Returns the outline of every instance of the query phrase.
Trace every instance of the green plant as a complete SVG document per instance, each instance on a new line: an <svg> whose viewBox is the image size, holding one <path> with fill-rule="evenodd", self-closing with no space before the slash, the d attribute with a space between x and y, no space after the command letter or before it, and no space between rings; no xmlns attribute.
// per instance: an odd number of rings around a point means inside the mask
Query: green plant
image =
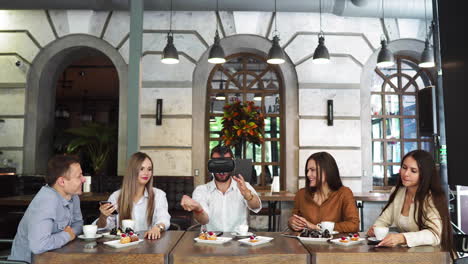
<svg viewBox="0 0 468 264"><path fill-rule="evenodd" d="M243 145L248 141L257 145L264 143L264 116L259 107L252 101L240 102L242 101L235 101L224 106L224 114L222 123L223 127L221 131L221 139L226 146L235 146L241 149L246 147Z"/></svg>
<svg viewBox="0 0 468 264"><path fill-rule="evenodd" d="M75 153L79 151L85 152L91 160L92 166L95 174L101 172L109 157L110 153L116 145L117 137L117 133L115 128L106 126L102 124L90 122L81 127L68 129L66 132L75 136L66 147L67 153Z"/></svg>

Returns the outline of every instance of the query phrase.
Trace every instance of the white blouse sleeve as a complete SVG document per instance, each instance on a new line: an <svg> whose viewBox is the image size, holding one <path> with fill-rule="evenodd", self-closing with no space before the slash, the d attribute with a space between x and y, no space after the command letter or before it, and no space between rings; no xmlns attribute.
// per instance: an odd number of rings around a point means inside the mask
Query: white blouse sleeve
<svg viewBox="0 0 468 264"><path fill-rule="evenodd" d="M155 196L155 206L153 216L153 226L159 223L163 224L165 225L165 229L168 230L170 226L170 221L171 217L168 212L168 204L165 192L156 188L154 188Z"/></svg>
<svg viewBox="0 0 468 264"><path fill-rule="evenodd" d="M442 220L437 209L434 204L432 199L430 197L429 200L425 202L424 207L426 215L428 219L423 224L431 229L425 229L418 231L414 232L410 232L402 233L405 237L408 247L413 247L423 245L427 245L436 246L440 244L440 239L442 231Z"/></svg>
<svg viewBox="0 0 468 264"><path fill-rule="evenodd" d="M113 229L115 226L116 228L116 221L118 221L118 214L112 214L107 218L106 227L105 225L104 229ZM118 213L118 206L117 202L119 194L120 194L120 190L113 193L112 193L108 199L114 206ZM91 224L96 225L99 218L98 218Z"/></svg>

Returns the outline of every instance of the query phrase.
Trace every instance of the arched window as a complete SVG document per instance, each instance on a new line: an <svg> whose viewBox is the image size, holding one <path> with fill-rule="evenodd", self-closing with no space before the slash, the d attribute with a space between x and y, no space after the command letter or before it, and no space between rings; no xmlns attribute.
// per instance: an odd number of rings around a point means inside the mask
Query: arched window
<svg viewBox="0 0 468 264"><path fill-rule="evenodd" d="M410 58L404 57L397 57L395 67L381 69L376 68L373 75L371 88L372 148L373 184L375 189L395 185L399 170L402 157L408 152L417 149L424 149L428 151L432 151L431 136L426 134L422 134L419 129L420 115L418 105L420 104L418 94L424 89L431 89L433 81L427 71L418 67L417 63Z"/></svg>
<svg viewBox="0 0 468 264"><path fill-rule="evenodd" d="M260 106L262 111L265 115L265 142L259 146L249 143L245 144L245 151L235 154L247 159L251 159L253 163L251 184L258 186L258 189L266 188L272 181L272 176L281 175L283 160L281 151L282 147L283 121L283 107L281 103L283 90L283 82L277 66L267 64L265 59L255 54L242 53L229 56L226 63L214 67L210 74L207 84L207 114L206 123L209 128L209 138L207 146L209 156L211 149L221 142L221 136L223 108L226 103L230 103L236 100L244 101L254 101L256 106Z"/></svg>

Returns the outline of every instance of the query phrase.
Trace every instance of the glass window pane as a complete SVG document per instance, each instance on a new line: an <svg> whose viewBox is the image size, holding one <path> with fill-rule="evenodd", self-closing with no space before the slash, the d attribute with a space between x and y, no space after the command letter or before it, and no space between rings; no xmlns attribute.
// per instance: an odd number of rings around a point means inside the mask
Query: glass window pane
<svg viewBox="0 0 468 264"><path fill-rule="evenodd" d="M371 115L381 115L382 113L382 96L377 94L373 94L372 96L371 94Z"/></svg>
<svg viewBox="0 0 468 264"><path fill-rule="evenodd" d="M410 81L407 77L403 76L401 76L401 83L402 81L401 89L403 89Z"/></svg>
<svg viewBox="0 0 468 264"><path fill-rule="evenodd" d="M417 138L417 126L416 119L403 119L404 134L404 138L409 139L413 139Z"/></svg>
<svg viewBox="0 0 468 264"><path fill-rule="evenodd" d="M261 82L258 82L257 77L256 75L252 74L246 74L247 81L246 84L246 88L249 87L249 89L257 89L261 88L259 86Z"/></svg>
<svg viewBox="0 0 468 264"><path fill-rule="evenodd" d="M260 184L260 177L262 173L262 166L260 165L254 165L254 170L253 170L251 179L250 184L252 185L256 185Z"/></svg>
<svg viewBox="0 0 468 264"><path fill-rule="evenodd" d="M228 103L233 103L231 102L239 101L243 102L243 94L239 93L235 93L237 94L227 94Z"/></svg>
<svg viewBox="0 0 468 264"><path fill-rule="evenodd" d="M383 138L383 119L381 118L372 118L372 138L376 139L380 139Z"/></svg>
<svg viewBox="0 0 468 264"><path fill-rule="evenodd" d="M399 139L400 137L400 119L396 118L388 118L390 119L386 119L386 130L385 134L386 138L391 139Z"/></svg>
<svg viewBox="0 0 468 264"><path fill-rule="evenodd" d="M265 149L265 161L263 162L279 162L280 158L280 154L279 156L280 150L280 145L278 141L267 141L264 143Z"/></svg>
<svg viewBox="0 0 468 264"><path fill-rule="evenodd" d="M398 115L400 114L399 107L399 96L397 95L385 95L385 108L386 106L385 113L387 115Z"/></svg>
<svg viewBox="0 0 468 264"><path fill-rule="evenodd" d="M397 141L390 141L392 142L387 142L387 162L392 162L399 163L401 160L401 143Z"/></svg>
<svg viewBox="0 0 468 264"><path fill-rule="evenodd" d="M393 186L391 185L396 185L397 180L399 176L400 165L388 165L387 167L387 171L388 185Z"/></svg>
<svg viewBox="0 0 468 264"><path fill-rule="evenodd" d="M419 149L418 148L417 142L405 142L404 145L404 154L405 154L413 150Z"/></svg>
<svg viewBox="0 0 468 264"><path fill-rule="evenodd" d="M384 184L383 180L384 178L384 173L383 166L381 165L373 165L373 185L376 186L383 186Z"/></svg>
<svg viewBox="0 0 468 264"><path fill-rule="evenodd" d="M262 162L262 145L256 145L250 142L246 144L246 159L250 159L254 162Z"/></svg>
<svg viewBox="0 0 468 264"><path fill-rule="evenodd" d="M265 120L265 138L279 138L280 136L280 117L266 117Z"/></svg>
<svg viewBox="0 0 468 264"><path fill-rule="evenodd" d="M372 144L372 162L376 163L377 162L383 162L383 142L379 142L375 141Z"/></svg>
<svg viewBox="0 0 468 264"><path fill-rule="evenodd" d="M218 141L210 141L209 144L209 150L210 150L219 145L221 143Z"/></svg>
<svg viewBox="0 0 468 264"><path fill-rule="evenodd" d="M281 177L280 171L280 167L276 165L270 165L266 166L265 164L264 168L265 172L265 182L267 186L270 186L273 180L273 176L279 176Z"/></svg>
<svg viewBox="0 0 468 264"><path fill-rule="evenodd" d="M209 125L210 133L216 133L221 131L222 129L222 117L210 117L210 121Z"/></svg>
<svg viewBox="0 0 468 264"><path fill-rule="evenodd" d="M246 96L246 100L249 101L253 101L255 106L261 107L262 95L263 94L257 93L247 93Z"/></svg>
<svg viewBox="0 0 468 264"><path fill-rule="evenodd" d="M279 114L280 112L280 101L279 94L276 94L272 95L265 95L265 113L270 114Z"/></svg>
<svg viewBox="0 0 468 264"><path fill-rule="evenodd" d="M394 66L392 67L380 68L379 70L385 75L383 76L389 77L391 75L396 73L397 71L396 67Z"/></svg>
<svg viewBox="0 0 468 264"><path fill-rule="evenodd" d="M374 73L372 78L371 91L380 92L382 92L382 88L383 80L381 76L376 73Z"/></svg>
<svg viewBox="0 0 468 264"><path fill-rule="evenodd" d="M429 153L433 153L434 151L434 146L432 142L428 142L424 141L422 142L421 143L421 149L422 149L429 152Z"/></svg>
<svg viewBox="0 0 468 264"><path fill-rule="evenodd" d="M424 72L415 80L417 85L419 89L420 90L425 88L429 86L430 86L430 82L426 74Z"/></svg>
<svg viewBox="0 0 468 264"><path fill-rule="evenodd" d="M387 82L388 83L385 83L384 87L384 91L387 92L396 92L394 86L397 87L397 85L392 86L391 84ZM393 85L393 82L392 83Z"/></svg>
<svg viewBox="0 0 468 264"><path fill-rule="evenodd" d="M416 92L416 89L414 85L410 85L404 92Z"/></svg>
<svg viewBox="0 0 468 264"><path fill-rule="evenodd" d="M264 83L265 89L272 90L278 90L279 88L279 82L278 84L276 73L273 71L269 71L268 73L263 76Z"/></svg>
<svg viewBox="0 0 468 264"><path fill-rule="evenodd" d="M210 113L223 113L223 108L225 104L225 94L223 93L218 93L215 95L210 96Z"/></svg>
<svg viewBox="0 0 468 264"><path fill-rule="evenodd" d="M416 115L416 97L411 95L404 95L403 98L403 115Z"/></svg>

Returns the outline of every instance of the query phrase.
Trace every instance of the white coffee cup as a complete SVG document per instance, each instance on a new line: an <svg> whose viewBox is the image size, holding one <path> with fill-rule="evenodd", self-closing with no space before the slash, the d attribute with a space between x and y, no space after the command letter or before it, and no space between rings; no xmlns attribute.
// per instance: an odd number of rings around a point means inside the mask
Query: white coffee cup
<svg viewBox="0 0 468 264"><path fill-rule="evenodd" d="M130 228L135 231L135 221L131 219L126 219L122 220L122 225L124 233L126 229L129 228Z"/></svg>
<svg viewBox="0 0 468 264"><path fill-rule="evenodd" d="M238 233L241 235L246 235L248 232L249 226L244 224L245 225L239 225L238 228Z"/></svg>
<svg viewBox="0 0 468 264"><path fill-rule="evenodd" d="M333 230L334 232L334 227L335 223L330 221L323 221L320 223L316 225L321 229L322 232L326 230L327 230L331 233Z"/></svg>
<svg viewBox="0 0 468 264"><path fill-rule="evenodd" d="M377 240L381 240L385 238L389 231L389 228L387 227L374 227L374 233Z"/></svg>
<svg viewBox="0 0 468 264"><path fill-rule="evenodd" d="M97 227L97 225L84 225L83 228L83 233L85 238L92 238L96 237Z"/></svg>

